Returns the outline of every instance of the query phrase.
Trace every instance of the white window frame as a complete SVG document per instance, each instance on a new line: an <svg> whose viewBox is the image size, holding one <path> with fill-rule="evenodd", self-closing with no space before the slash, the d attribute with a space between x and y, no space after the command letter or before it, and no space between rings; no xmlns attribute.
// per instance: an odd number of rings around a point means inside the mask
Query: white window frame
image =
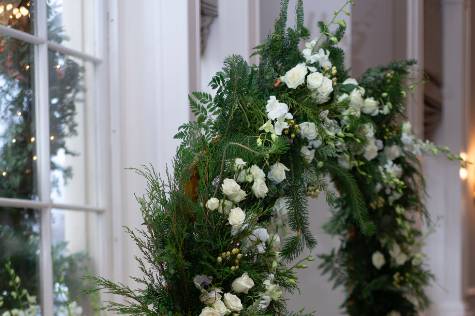
<svg viewBox="0 0 475 316"><path fill-rule="evenodd" d="M107 66L104 60L108 44L105 36L109 22L106 15L108 1L96 1L96 14L93 18L97 21L95 33L92 39L96 45L92 54L85 53L47 40L47 9L46 0L35 0L34 34L23 32L0 24L0 36L5 36L19 40L34 46L34 65L35 69L34 84L35 93L36 131L38 162L37 182L39 186L39 200L28 200L4 198L0 197L0 207L8 207L29 208L39 210L41 218L40 249L40 291L42 315L53 315L53 283L51 218L53 209L72 211L90 212L99 214L99 224L100 232L91 232L99 237L94 253L103 255L92 255L95 259L96 272L100 274L106 274L111 263L108 255L104 251L109 240L107 233L109 231L104 218L110 218L109 211L111 203L110 176L110 170L105 162L110 160L110 153L108 149L110 142L108 130L109 124L108 90L107 81L108 75ZM50 169L49 126L49 107L48 50L54 51L92 63L95 67L94 116L93 124L97 132L97 139L93 140L97 159L97 175L94 179L98 193L98 206L61 203L54 203L51 199Z"/></svg>

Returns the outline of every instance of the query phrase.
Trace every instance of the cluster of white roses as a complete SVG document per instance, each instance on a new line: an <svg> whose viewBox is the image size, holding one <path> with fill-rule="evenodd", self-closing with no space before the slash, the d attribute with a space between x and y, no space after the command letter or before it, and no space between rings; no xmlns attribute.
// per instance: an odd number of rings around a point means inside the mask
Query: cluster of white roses
<svg viewBox="0 0 475 316"><path fill-rule="evenodd" d="M260 199L266 197L269 190L266 181L276 185L282 183L286 178L286 172L290 170L281 162L277 162L270 166L268 173L256 165L246 168L247 164L242 158L236 158L233 163L234 178L224 178L221 188L223 195L221 200L215 197L209 199L206 203L206 208L211 211L217 211L227 216L229 225L234 236L247 227L246 220L246 213L238 204L244 200L248 195L243 188L247 184L252 184L251 191L255 198ZM211 283L212 278L205 276L195 276L195 284L202 292L200 299L206 306L202 311L201 316L226 315L232 313L238 313L244 308L237 294L247 293L254 286L254 282L246 272L232 283L232 291L236 294L229 293L223 294L222 289L213 288L209 291L203 287L203 282L206 286ZM270 235L267 229L262 227L257 227L242 242L242 247L246 249L255 249L258 254L265 253L269 244L274 252L280 251L280 238L278 234ZM271 300L278 299L279 287L270 281L265 285L267 290L261 294L257 303L259 308L267 308ZM262 302L268 302L267 305Z"/></svg>
<svg viewBox="0 0 475 316"><path fill-rule="evenodd" d="M211 284L212 278L207 276L195 276L194 281L195 285L202 293L200 297L201 302L208 306L202 309L200 316L222 316L234 313L239 313L243 308L242 302L237 295L230 293L225 293L223 296L223 291L219 288L212 288L208 291L204 286ZM233 291L236 293L247 293L254 285L253 281L245 272L242 276L234 280L232 284Z"/></svg>
<svg viewBox="0 0 475 316"><path fill-rule="evenodd" d="M366 160L370 161L377 157L378 155L378 151L382 150L384 146L383 147L383 142L380 140L375 138L375 134L374 127L371 123L368 123L362 126L363 133L366 139L366 143L365 147L363 151L363 155Z"/></svg>
<svg viewBox="0 0 475 316"><path fill-rule="evenodd" d="M317 68L313 67L309 67L304 63L300 63L288 71L279 79L286 84L288 88L293 89L297 88L306 82L307 84L307 88L312 91L312 93L318 105L327 102L330 98L331 94L333 91L333 81L322 73L317 71Z"/></svg>
<svg viewBox="0 0 475 316"><path fill-rule="evenodd" d="M355 117L360 117L361 113L372 116L376 116L381 114L384 115L388 115L393 105L389 102L382 104L372 97L365 98L365 89L359 86L357 80L353 78L347 78L343 83L343 85L350 85L354 86L353 90L349 94L345 93L340 95L338 98L338 103L348 102L348 108L344 109L342 113L344 118L342 123L348 122L348 118L352 116ZM383 98L387 97L387 94L383 94L382 97Z"/></svg>

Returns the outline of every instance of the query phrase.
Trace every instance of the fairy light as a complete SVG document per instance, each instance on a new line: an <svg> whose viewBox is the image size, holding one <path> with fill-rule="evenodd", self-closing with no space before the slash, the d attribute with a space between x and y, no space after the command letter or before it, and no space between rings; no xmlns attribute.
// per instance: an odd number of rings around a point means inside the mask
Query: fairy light
<svg viewBox="0 0 475 316"><path fill-rule="evenodd" d="M13 9L13 5L10 3L6 5L6 11L9 11Z"/></svg>
<svg viewBox="0 0 475 316"><path fill-rule="evenodd" d="M7 176L7 172L5 171L3 171L2 174L3 177L6 177Z"/></svg>
<svg viewBox="0 0 475 316"><path fill-rule="evenodd" d="M59 65L58 63L55 67L56 69L60 69L61 67L60 63Z"/></svg>
<svg viewBox="0 0 475 316"><path fill-rule="evenodd" d="M30 141L32 142L30 143L34 143L35 141L35 137L31 137Z"/></svg>
<svg viewBox="0 0 475 316"><path fill-rule="evenodd" d="M16 19L20 19L22 16L23 15L19 12L16 14L15 15Z"/></svg>
<svg viewBox="0 0 475 316"><path fill-rule="evenodd" d="M54 141L55 137L54 136L50 136L50 140L53 141Z"/></svg>
<svg viewBox="0 0 475 316"><path fill-rule="evenodd" d="M35 154L32 159L34 160L32 161L36 161L37 160L37 156Z"/></svg>
<svg viewBox="0 0 475 316"><path fill-rule="evenodd" d="M0 14L3 14L5 10L5 9L4 5L0 5Z"/></svg>
<svg viewBox="0 0 475 316"><path fill-rule="evenodd" d="M22 116L22 112L20 111L18 111L17 114L17 116Z"/></svg>
<svg viewBox="0 0 475 316"><path fill-rule="evenodd" d="M20 11L21 15L25 16L29 15L29 11L26 7L22 6L19 9L19 13Z"/></svg>
<svg viewBox="0 0 475 316"><path fill-rule="evenodd" d="M30 69L30 65L28 64L26 65L25 66L25 70L29 70Z"/></svg>
<svg viewBox="0 0 475 316"><path fill-rule="evenodd" d="M16 139L14 139L16 138L12 139L12 143L16 143Z"/></svg>
<svg viewBox="0 0 475 316"><path fill-rule="evenodd" d="M14 15L18 15L16 14L20 13L19 8L14 8L12 12Z"/></svg>

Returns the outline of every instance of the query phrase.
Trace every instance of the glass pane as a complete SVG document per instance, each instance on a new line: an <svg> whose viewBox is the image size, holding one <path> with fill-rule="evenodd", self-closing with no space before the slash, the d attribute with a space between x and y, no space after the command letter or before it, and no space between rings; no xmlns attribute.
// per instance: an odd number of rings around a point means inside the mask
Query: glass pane
<svg viewBox="0 0 475 316"><path fill-rule="evenodd" d="M83 276L92 275L94 271L94 263L92 256L96 250L91 248L99 243L93 234L99 230L96 227L96 214L87 212L75 211L52 210L52 225L53 243L52 247L54 279L54 304L56 316L99 315L97 311L100 305L98 296L89 294L85 295L83 291L92 285Z"/></svg>
<svg viewBox="0 0 475 316"><path fill-rule="evenodd" d="M26 314L17 313L12 315L39 315L40 311L39 303L40 297L39 292L39 262L38 258L40 247L40 236L39 212L32 210L9 208L0 208L0 315L10 315L7 311L19 310Z"/></svg>
<svg viewBox="0 0 475 316"><path fill-rule="evenodd" d="M47 0L48 24L48 38L49 40L63 45L73 49L94 55L94 37L96 21L96 0Z"/></svg>
<svg viewBox="0 0 475 316"><path fill-rule="evenodd" d="M33 33L34 29L34 25L32 15L34 12L34 0L0 0L0 25L4 25L24 32Z"/></svg>
<svg viewBox="0 0 475 316"><path fill-rule="evenodd" d="M54 202L79 204L96 205L95 166L96 161L94 147L96 136L94 122L93 95L94 71L93 64L55 52L51 51L49 55L50 109L50 136L51 158L51 174L52 188L51 197Z"/></svg>
<svg viewBox="0 0 475 316"><path fill-rule="evenodd" d="M34 99L33 76L33 46L11 38L0 37L0 197L27 199L35 199L37 190L35 173L37 156L36 151Z"/></svg>

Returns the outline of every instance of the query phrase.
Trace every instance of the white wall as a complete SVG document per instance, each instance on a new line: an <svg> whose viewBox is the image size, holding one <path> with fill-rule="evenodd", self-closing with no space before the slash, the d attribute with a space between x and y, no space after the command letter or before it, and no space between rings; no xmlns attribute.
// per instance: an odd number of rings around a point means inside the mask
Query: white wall
<svg viewBox="0 0 475 316"><path fill-rule="evenodd" d="M114 0L116 15L111 20L111 74L112 88L111 95L113 158L113 203L114 269L114 278L119 281L130 282L128 276L137 274L137 265L134 259L137 250L134 243L125 235L121 226L138 227L142 223L134 193L139 195L144 193L145 183L143 179L125 168L136 167L151 163L158 171L163 172L175 154L177 143L173 138L178 126L189 119L187 96L191 81L189 77L190 69L188 17L190 1Z"/></svg>
<svg viewBox="0 0 475 316"><path fill-rule="evenodd" d="M232 55L240 55L248 61L251 61L250 56L253 48L257 43L255 35L258 31L254 17L258 7L256 0L244 0L238 1L218 0L218 16L214 21L210 27L206 50L201 58L201 89L205 91L211 91L208 85L213 75L222 68L225 58Z"/></svg>

